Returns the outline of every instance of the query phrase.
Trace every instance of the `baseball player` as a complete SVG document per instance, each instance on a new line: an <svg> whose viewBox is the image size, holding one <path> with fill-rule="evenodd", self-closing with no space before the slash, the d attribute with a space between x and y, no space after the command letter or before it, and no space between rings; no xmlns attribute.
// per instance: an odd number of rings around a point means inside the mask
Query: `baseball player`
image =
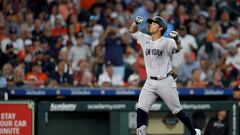
<svg viewBox="0 0 240 135"><path fill-rule="evenodd" d="M182 107L179 100L175 78L177 76L173 76L171 58L173 54L178 52L181 48L181 42L178 33L175 31L170 32L169 35L172 38L166 38L162 36L167 29L167 25L164 19L158 16L147 20L148 24L147 28L149 35L138 31L138 24L143 23L143 17L138 16L132 24L129 29L131 36L136 39L141 46L143 51L145 64L146 67L147 77L146 81L141 91L137 105L137 132L136 130L137 135L146 135L147 122L148 118L148 113L151 107L156 100L158 96L165 102L168 107L176 117L180 119L183 123L189 130L192 135L201 135L201 131L198 129L194 129L190 119L186 113L182 111Z"/></svg>

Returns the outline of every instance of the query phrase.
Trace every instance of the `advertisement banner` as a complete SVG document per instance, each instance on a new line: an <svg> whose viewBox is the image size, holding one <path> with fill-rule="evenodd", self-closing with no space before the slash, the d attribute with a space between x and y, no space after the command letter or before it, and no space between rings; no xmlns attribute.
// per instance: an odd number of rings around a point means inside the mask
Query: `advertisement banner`
<svg viewBox="0 0 240 135"><path fill-rule="evenodd" d="M0 103L0 135L34 135L34 103L30 101L25 101L27 102L21 101L17 102L17 101L12 102L10 101L3 101L1 102Z"/></svg>

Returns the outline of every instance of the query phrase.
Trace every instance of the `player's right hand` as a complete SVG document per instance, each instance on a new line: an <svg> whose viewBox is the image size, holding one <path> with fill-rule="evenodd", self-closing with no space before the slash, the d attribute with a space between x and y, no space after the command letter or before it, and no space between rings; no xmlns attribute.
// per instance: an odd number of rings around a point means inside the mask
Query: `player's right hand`
<svg viewBox="0 0 240 135"><path fill-rule="evenodd" d="M141 16L137 16L135 19L135 23L137 24L141 24L143 22L144 18Z"/></svg>

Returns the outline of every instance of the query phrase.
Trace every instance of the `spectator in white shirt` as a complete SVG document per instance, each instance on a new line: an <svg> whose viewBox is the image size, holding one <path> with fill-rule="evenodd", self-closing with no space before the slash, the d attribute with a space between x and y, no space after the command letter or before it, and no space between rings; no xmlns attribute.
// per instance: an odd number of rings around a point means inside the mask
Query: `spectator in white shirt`
<svg viewBox="0 0 240 135"><path fill-rule="evenodd" d="M68 58L72 63L73 64L72 67L74 69L76 69L77 66L79 61L82 60L88 60L86 59L90 58L91 54L91 50L88 46L83 44L83 37L82 33L78 33L77 35L77 39L76 40L77 44L71 47L70 51L69 52Z"/></svg>
<svg viewBox="0 0 240 135"><path fill-rule="evenodd" d="M225 71L226 69L229 73L229 74L228 78L231 79L235 80L237 77L237 76L240 72L240 52L237 48L236 46L232 45L233 46L228 46L228 56L226 57L225 64Z"/></svg>
<svg viewBox="0 0 240 135"><path fill-rule="evenodd" d="M184 62L184 53L187 52L193 53L194 51L198 49L198 47L195 37L194 37L190 34L187 33L187 30L185 26L182 25L177 29L180 35L180 37L182 49L180 52L173 55L173 66L176 68L178 68L180 64Z"/></svg>
<svg viewBox="0 0 240 135"><path fill-rule="evenodd" d="M5 52L6 50L6 48L7 44L11 43L12 44L14 48L14 52L17 53L24 48L24 44L22 39L18 38L17 32L18 34L18 32L16 27L10 27L9 30L9 38L7 38L3 40L2 39L1 46L2 52Z"/></svg>
<svg viewBox="0 0 240 135"><path fill-rule="evenodd" d="M104 86L102 87L106 86L110 87L111 86L121 86L123 85L123 81L120 75L116 74L114 74L113 69L113 65L112 67L111 61L109 61L104 65L106 66L106 70L99 76L98 85L100 86ZM107 82L107 86L106 84Z"/></svg>

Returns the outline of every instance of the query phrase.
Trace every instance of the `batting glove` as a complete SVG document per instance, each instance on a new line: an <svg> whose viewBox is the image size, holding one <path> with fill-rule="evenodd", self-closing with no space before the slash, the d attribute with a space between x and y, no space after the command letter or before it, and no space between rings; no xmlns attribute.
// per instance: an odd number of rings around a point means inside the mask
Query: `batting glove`
<svg viewBox="0 0 240 135"><path fill-rule="evenodd" d="M169 36L175 40L177 42L175 43L180 43L179 34L177 31L171 31L169 34Z"/></svg>
<svg viewBox="0 0 240 135"><path fill-rule="evenodd" d="M137 24L141 24L143 21L144 20L143 17L139 16L138 15L135 19L135 23Z"/></svg>

